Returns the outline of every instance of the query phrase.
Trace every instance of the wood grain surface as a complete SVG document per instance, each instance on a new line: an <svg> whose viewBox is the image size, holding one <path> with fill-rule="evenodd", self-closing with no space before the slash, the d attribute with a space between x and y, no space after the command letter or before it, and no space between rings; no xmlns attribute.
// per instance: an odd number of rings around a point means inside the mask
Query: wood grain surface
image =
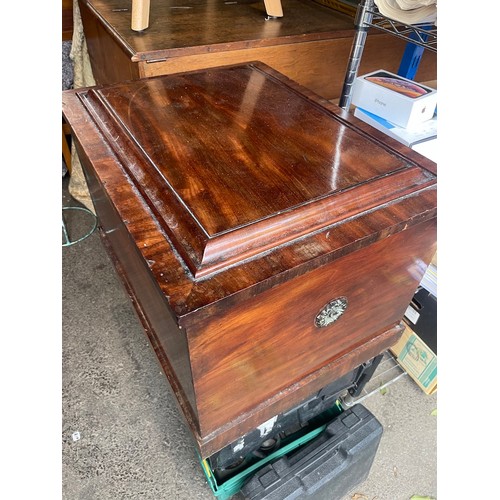
<svg viewBox="0 0 500 500"><path fill-rule="evenodd" d="M207 52L233 50L287 43L325 39L344 36L347 32L352 33L354 28L352 18L307 0L283 0L282 4L284 12L283 18L266 21L266 13L263 1L243 0L236 2L225 2L217 0L197 0L188 2L183 0L164 0L160 2L150 2L150 27L138 36L131 28L131 3L127 0L79 0L80 4L84 4L97 16L108 31L117 33L121 44L134 60L154 59Z"/></svg>
<svg viewBox="0 0 500 500"><path fill-rule="evenodd" d="M133 86L125 84L89 91L82 99L137 187L182 256L195 278L206 276L290 242L305 235L362 213L433 184L435 178L423 169L407 164L377 144L371 144L328 112L262 72L250 66L206 71L141 81Z"/></svg>
<svg viewBox="0 0 500 500"><path fill-rule="evenodd" d="M401 320L435 250L436 229L434 221L428 221L345 256L304 276L295 278L236 305L223 315L213 317L197 330L188 330L189 345L202 434L208 434L293 384L301 380L325 365L374 338L377 333L396 324ZM324 328L315 326L315 317L330 300L345 297L348 304L343 315L334 323ZM222 405L225 412L219 412Z"/></svg>
<svg viewBox="0 0 500 500"><path fill-rule="evenodd" d="M63 93L63 114L70 125L89 184L105 240L204 457L281 411L289 407L338 377L386 349L400 335L399 322L436 249L436 165L263 64L255 63L165 76ZM349 304L342 318L322 330L315 326L316 315L330 300L345 296Z"/></svg>
<svg viewBox="0 0 500 500"><path fill-rule="evenodd" d="M341 92L354 32L354 23L352 18L309 0L283 0L284 17L265 21L264 2L244 1L232 2L212 1L186 2L179 0L152 2L150 12L150 27L139 33L131 30L130 2L125 0L78 0L89 53L96 82L100 84L116 83L127 80L252 61L261 61L328 99L338 98ZM361 74L382 68L396 73L405 48L405 42L374 29L368 36L359 70ZM419 64L418 79L436 79L436 56L426 50Z"/></svg>

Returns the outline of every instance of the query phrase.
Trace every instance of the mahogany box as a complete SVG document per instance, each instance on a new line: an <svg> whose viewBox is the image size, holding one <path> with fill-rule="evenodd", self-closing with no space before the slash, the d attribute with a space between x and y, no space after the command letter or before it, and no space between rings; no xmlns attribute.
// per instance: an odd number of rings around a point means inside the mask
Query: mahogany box
<svg viewBox="0 0 500 500"><path fill-rule="evenodd" d="M247 63L63 92L63 114L71 128L99 220L100 234L133 303L190 428L203 459L300 402L324 386L392 346L401 336L403 315L436 249L436 165L262 63Z"/></svg>

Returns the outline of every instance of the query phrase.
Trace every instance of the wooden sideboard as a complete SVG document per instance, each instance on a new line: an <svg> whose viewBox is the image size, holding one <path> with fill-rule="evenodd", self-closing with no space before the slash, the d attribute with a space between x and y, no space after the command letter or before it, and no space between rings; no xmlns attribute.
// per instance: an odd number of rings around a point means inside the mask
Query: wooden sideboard
<svg viewBox="0 0 500 500"><path fill-rule="evenodd" d="M437 178L435 164L260 62L149 78L63 93L63 114L70 125L99 219L101 234L175 394L203 459L392 346L402 333L401 319L436 249Z"/></svg>
<svg viewBox="0 0 500 500"><path fill-rule="evenodd" d="M98 84L106 84L178 72L253 61L261 61L327 99L337 99L340 95L354 33L354 19L310 0L282 0L284 17L266 20L264 1L244 0L226 2L219 0L164 0L150 3L150 26L140 33L131 29L131 0L78 0L88 49L95 79ZM360 74L380 69L396 72L405 48L405 42L375 30L367 39ZM421 60L418 75L419 81L436 80L436 55L425 52Z"/></svg>
<svg viewBox="0 0 500 500"><path fill-rule="evenodd" d="M72 40L73 32L73 0L62 0L62 41L68 41Z"/></svg>

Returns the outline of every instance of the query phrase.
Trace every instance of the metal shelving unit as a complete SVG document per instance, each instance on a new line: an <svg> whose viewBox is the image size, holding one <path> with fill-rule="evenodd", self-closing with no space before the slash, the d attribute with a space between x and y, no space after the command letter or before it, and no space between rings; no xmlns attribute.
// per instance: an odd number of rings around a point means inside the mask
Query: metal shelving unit
<svg viewBox="0 0 500 500"><path fill-rule="evenodd" d="M390 34L420 47L423 49L437 52L437 30L436 26L427 24L409 25L400 22L389 18L380 13L374 3L374 0L361 0L356 15L355 21L356 31L351 50L342 91L339 102L339 106L345 110L349 110L352 96L352 88L357 75L368 31L372 27Z"/></svg>

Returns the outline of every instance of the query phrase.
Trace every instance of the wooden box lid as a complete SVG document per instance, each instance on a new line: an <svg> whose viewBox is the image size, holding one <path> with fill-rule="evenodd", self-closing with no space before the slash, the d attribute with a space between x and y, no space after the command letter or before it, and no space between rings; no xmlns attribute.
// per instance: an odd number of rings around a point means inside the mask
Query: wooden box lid
<svg viewBox="0 0 500 500"><path fill-rule="evenodd" d="M63 112L71 125L83 163L102 184L136 246L145 259L179 321L240 292L251 294L277 283L286 273L300 274L327 261L436 215L436 165L364 124L346 112L302 88L260 62L177 74L63 93Z"/></svg>

